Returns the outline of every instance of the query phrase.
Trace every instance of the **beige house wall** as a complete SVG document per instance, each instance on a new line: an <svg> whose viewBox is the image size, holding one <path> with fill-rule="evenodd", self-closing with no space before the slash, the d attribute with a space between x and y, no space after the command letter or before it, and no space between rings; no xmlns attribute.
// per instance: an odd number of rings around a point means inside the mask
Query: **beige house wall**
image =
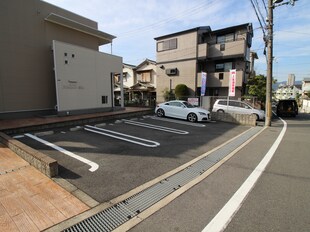
<svg viewBox="0 0 310 232"><path fill-rule="evenodd" d="M190 33L178 36L170 37L169 40L172 39L176 38L177 40L177 49L170 50L157 52L156 61L158 65L162 62L177 60L182 60L195 58L196 56L197 33L198 32L192 32ZM168 39L161 39L163 40L158 40L157 43L167 40Z"/></svg>
<svg viewBox="0 0 310 232"><path fill-rule="evenodd" d="M52 40L57 40L73 44L95 50L98 50L98 38L46 21L45 19L50 13L54 13L88 26L97 29L97 23L93 21L77 15L42 1L36 0L5 0L0 2L1 13L0 16L0 27L2 31L0 38L0 113L18 112L38 110L54 109L56 102L55 85L53 69L53 61Z"/></svg>

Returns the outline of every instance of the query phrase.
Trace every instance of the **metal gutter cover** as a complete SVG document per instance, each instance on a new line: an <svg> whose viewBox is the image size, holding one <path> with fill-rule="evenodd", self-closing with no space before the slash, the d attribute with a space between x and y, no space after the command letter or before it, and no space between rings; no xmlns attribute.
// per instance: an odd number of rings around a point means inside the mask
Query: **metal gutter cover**
<svg viewBox="0 0 310 232"><path fill-rule="evenodd" d="M66 232L91 231L111 231L115 229L159 201L199 176L205 172L218 162L224 158L261 130L261 127L255 127L253 128L222 147L208 155L191 165L177 173L142 191L113 206L108 208L103 211L92 216L64 230Z"/></svg>

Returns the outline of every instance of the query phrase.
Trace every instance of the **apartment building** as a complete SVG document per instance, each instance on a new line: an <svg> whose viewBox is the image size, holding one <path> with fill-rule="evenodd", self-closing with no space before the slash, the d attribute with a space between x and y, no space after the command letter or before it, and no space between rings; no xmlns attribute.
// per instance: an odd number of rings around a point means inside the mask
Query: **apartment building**
<svg viewBox="0 0 310 232"><path fill-rule="evenodd" d="M96 22L40 0L1 0L0 5L0 26L2 30L0 38L0 118L38 114L70 114L74 112L107 110L114 107L113 98L113 74L122 72L122 58L99 52L99 46L111 43L117 37L98 30L98 26Z"/></svg>
<svg viewBox="0 0 310 232"><path fill-rule="evenodd" d="M250 51L253 34L252 24L248 23L213 31L209 26L195 28L155 38L156 42L157 82L157 102L164 102L164 91L173 91L176 85L181 84L186 84L190 90L190 96L201 96L201 72L207 72L206 95L211 96L228 96L230 69L236 69L236 98L240 97L245 91L245 86L250 73Z"/></svg>

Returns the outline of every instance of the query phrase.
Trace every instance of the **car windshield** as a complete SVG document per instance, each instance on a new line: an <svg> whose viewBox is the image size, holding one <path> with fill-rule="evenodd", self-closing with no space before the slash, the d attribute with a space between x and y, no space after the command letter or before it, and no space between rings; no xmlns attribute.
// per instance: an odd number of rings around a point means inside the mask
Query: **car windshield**
<svg viewBox="0 0 310 232"><path fill-rule="evenodd" d="M188 102L184 101L183 104L188 108L195 108L193 105Z"/></svg>

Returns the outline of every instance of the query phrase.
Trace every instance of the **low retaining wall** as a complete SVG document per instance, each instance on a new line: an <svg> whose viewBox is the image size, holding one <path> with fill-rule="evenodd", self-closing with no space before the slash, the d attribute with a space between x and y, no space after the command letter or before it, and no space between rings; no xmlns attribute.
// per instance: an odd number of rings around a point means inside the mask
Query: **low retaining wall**
<svg viewBox="0 0 310 232"><path fill-rule="evenodd" d="M0 133L0 143L4 144L6 146L22 158L40 171L44 174L49 177L54 177L58 175L58 165L57 161L40 152L33 149L20 142L1 132Z"/></svg>
<svg viewBox="0 0 310 232"><path fill-rule="evenodd" d="M216 112L212 112L211 115L211 119L217 121L229 122L243 125L252 126L256 126L256 116L254 115L239 114L229 113Z"/></svg>

